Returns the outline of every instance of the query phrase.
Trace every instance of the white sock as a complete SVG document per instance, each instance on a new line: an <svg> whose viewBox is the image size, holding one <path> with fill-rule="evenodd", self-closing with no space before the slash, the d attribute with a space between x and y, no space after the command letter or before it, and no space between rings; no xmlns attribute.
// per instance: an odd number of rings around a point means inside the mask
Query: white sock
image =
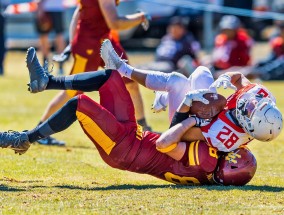
<svg viewBox="0 0 284 215"><path fill-rule="evenodd" d="M133 70L134 70L134 67L133 67L126 63L122 63L120 67L118 68L118 72L123 76L127 77L127 78L131 79L131 75Z"/></svg>

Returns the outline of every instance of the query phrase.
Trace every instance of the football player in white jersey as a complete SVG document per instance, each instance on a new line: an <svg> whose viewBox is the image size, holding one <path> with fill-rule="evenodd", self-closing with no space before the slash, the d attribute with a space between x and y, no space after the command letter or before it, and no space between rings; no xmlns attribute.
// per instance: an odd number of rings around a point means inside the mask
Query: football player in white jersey
<svg viewBox="0 0 284 215"><path fill-rule="evenodd" d="M263 85L252 83L239 72L229 72L222 75L215 81L209 69L205 67L198 67L188 79L182 75L174 72L169 74L153 71L139 70L129 65L124 61L120 59L113 49L110 41L107 40L102 43L101 54L107 69L116 69L122 75L132 79L150 89L167 92L168 94L158 93L159 98L154 101L154 110L158 112L166 107L169 102L169 117L172 127L187 118L192 101L201 101L204 103L208 102L203 96L209 90L215 92L218 87L230 88L237 91L227 98L227 104L224 109L215 117L210 122L196 118L198 127L193 127L185 131L182 139L186 141L205 140L207 143L221 151L228 152L248 143L254 139L262 141L270 141L276 138L280 134L282 127L282 115L276 106L274 97ZM168 133L169 137L174 134ZM164 143L169 145L170 143Z"/></svg>

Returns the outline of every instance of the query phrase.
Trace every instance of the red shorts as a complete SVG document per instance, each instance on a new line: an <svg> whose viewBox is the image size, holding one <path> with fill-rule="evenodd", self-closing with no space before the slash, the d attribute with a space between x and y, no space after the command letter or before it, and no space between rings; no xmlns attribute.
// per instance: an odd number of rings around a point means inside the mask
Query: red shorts
<svg viewBox="0 0 284 215"><path fill-rule="evenodd" d="M72 44L72 52L74 60L73 66L70 75L85 72L94 71L98 70L99 67L103 67L105 66L103 61L101 57L100 56L100 50L102 41L108 38L105 38L101 39L86 39L86 41ZM128 60L127 54L119 42L119 41L111 37L109 38L115 50L123 59ZM133 81L129 79L124 79L125 83L129 82Z"/></svg>
<svg viewBox="0 0 284 215"><path fill-rule="evenodd" d="M72 44L72 52L74 60L73 66L70 75L84 72L97 71L99 67L104 67L104 63L101 57L100 56L100 50L102 41L107 38L100 39L86 38L85 38L84 42L77 42ZM115 50L122 58L128 60L128 58L125 51L117 39L113 39L111 36L107 37L110 39ZM70 90L66 90L67 94L71 97L75 96L84 92L78 92L80 91ZM131 79L124 77L123 78L124 83L128 83L133 82Z"/></svg>
<svg viewBox="0 0 284 215"><path fill-rule="evenodd" d="M134 146L136 141L140 141L136 134L138 128L135 117L134 108L131 98L119 73L115 71L113 71L109 79L99 90L101 100L100 101L100 105L85 95L80 95L76 114L81 126L86 134L96 146L101 156L106 163L113 167L121 169L127 169L133 159L131 154L128 153L127 149L133 151L136 146Z"/></svg>

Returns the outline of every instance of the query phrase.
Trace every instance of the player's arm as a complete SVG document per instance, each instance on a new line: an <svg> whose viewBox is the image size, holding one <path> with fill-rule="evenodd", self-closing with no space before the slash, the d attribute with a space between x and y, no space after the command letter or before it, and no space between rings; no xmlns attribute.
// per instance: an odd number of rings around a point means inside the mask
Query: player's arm
<svg viewBox="0 0 284 215"><path fill-rule="evenodd" d="M186 148L186 143L182 142L181 141L182 136L186 133L187 130L193 127L196 123L195 119L192 117L190 117L185 120L177 124L166 131L158 138L156 142L156 146L157 150L168 155L174 159L176 160L180 160L183 156L185 152Z"/></svg>
<svg viewBox="0 0 284 215"><path fill-rule="evenodd" d="M172 119L170 126L170 128L181 122L189 117L190 107L185 104L182 102L176 111Z"/></svg>
<svg viewBox="0 0 284 215"><path fill-rule="evenodd" d="M205 119L200 119L195 116L189 116L189 111L193 101L199 101L208 104L209 101L202 96L210 91L206 89L201 89L199 90L189 91L185 96L184 100L178 108L176 113L171 124L171 127L159 137L156 143L156 147L158 151L168 154L171 157L177 160L181 159L186 149L186 143L182 142L182 137L186 134L188 130L195 126L199 127L208 123Z"/></svg>
<svg viewBox="0 0 284 215"><path fill-rule="evenodd" d="M100 8L102 12L107 24L110 29L119 30L123 30L132 28L143 23L147 18L145 13L143 12L139 12L134 14L122 16L119 16L116 9L116 5L114 0L98 0Z"/></svg>
<svg viewBox="0 0 284 215"><path fill-rule="evenodd" d="M175 113L171 122L170 128L171 127L181 122L187 118L189 117L190 108L191 108L193 100L194 101L199 101L205 104L207 104L210 102L202 96L206 95L205 94L210 92L209 90L205 89L201 89L197 90L189 91L185 96L185 97ZM199 127L207 123L206 121L194 116L196 122L196 126Z"/></svg>
<svg viewBox="0 0 284 215"><path fill-rule="evenodd" d="M224 74L227 75L231 78L231 83L238 88L236 89L238 90L252 83L240 72L228 72Z"/></svg>
<svg viewBox="0 0 284 215"><path fill-rule="evenodd" d="M252 83L240 72L226 72L218 77L210 87L211 88L218 88L222 86L225 88L223 89L230 88L234 90L239 90L244 87Z"/></svg>
<svg viewBox="0 0 284 215"><path fill-rule="evenodd" d="M71 23L70 21L69 32L69 42L70 44L73 40L76 30L77 24L79 18L80 12L80 10L79 5L74 12L72 18Z"/></svg>

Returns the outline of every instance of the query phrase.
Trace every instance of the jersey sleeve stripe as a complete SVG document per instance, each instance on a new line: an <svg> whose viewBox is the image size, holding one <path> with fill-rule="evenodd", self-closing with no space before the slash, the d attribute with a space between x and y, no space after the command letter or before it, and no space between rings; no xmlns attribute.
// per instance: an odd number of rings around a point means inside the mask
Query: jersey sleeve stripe
<svg viewBox="0 0 284 215"><path fill-rule="evenodd" d="M195 166L196 165L194 153L195 142L191 142L190 145L189 150L188 154L189 152L189 165L191 166Z"/></svg>
<svg viewBox="0 0 284 215"><path fill-rule="evenodd" d="M197 141L195 145L195 156L197 165L200 165L199 158L198 150L199 146L199 141Z"/></svg>

